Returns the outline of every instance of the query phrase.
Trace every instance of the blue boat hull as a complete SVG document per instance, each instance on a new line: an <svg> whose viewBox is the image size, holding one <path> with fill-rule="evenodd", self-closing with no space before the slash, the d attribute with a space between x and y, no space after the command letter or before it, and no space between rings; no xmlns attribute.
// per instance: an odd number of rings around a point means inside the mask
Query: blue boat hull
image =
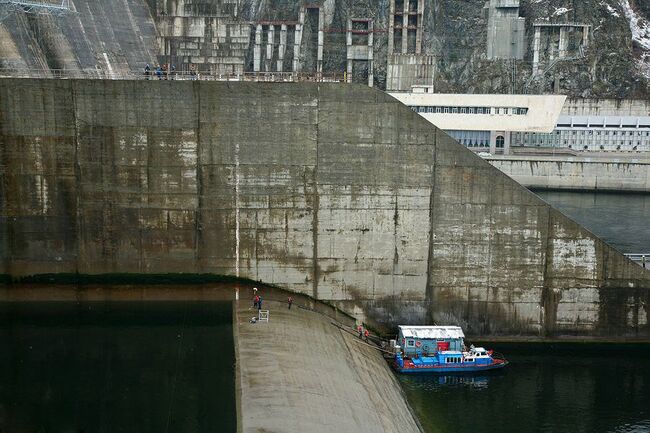
<svg viewBox="0 0 650 433"><path fill-rule="evenodd" d="M401 368L395 362L393 366L399 373L409 374L434 373L438 374L461 373L472 373L493 370L500 369L509 364L506 360L502 362L497 362L489 364L479 365L462 365L450 366L444 365Z"/></svg>

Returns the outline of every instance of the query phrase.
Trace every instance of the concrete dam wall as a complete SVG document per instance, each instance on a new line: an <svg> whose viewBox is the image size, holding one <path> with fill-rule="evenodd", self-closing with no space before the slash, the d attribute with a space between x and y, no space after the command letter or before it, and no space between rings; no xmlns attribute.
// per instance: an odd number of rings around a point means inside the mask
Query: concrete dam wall
<svg viewBox="0 0 650 433"><path fill-rule="evenodd" d="M506 156L499 155L486 158L489 162L524 186L535 189L557 189L576 190L650 192L650 160L644 155L621 156L606 158L577 157L531 156Z"/></svg>
<svg viewBox="0 0 650 433"><path fill-rule="evenodd" d="M310 84L2 79L0 89L0 272L14 277L45 273L209 273L249 277L328 301L369 322L386 325L398 323L452 323L464 326L469 334L604 335L648 337L649 274L388 95L362 85Z"/></svg>
<svg viewBox="0 0 650 433"><path fill-rule="evenodd" d="M70 5L71 11L60 16L52 14L27 14L19 8L9 9L0 9L0 75L9 76L25 73L49 76L52 69L83 73L87 76L111 78L115 74L119 75L134 71L140 73L147 62L155 67L159 50L157 29L149 7L143 0L106 1L98 0L71 0Z"/></svg>

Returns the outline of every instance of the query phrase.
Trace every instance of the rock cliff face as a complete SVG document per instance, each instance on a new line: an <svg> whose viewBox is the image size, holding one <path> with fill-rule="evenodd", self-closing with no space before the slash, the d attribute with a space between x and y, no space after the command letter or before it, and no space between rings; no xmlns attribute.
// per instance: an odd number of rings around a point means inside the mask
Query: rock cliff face
<svg viewBox="0 0 650 433"><path fill-rule="evenodd" d="M352 81L368 82L369 69L373 71L372 84L384 90L387 86L391 62L389 43L390 27L403 24L390 10L402 8L403 0L316 0L309 2L282 0L124 0L117 2L97 0L72 0L74 13L59 17L36 16L15 11L0 23L0 68L36 69L41 70L55 68L77 69L108 77L113 73L139 71L147 63L174 63L178 70L188 70L191 65L202 71L217 74L239 74L252 71L321 73L342 75L352 69ZM525 18L524 55L522 59L487 59L488 9L484 0L433 0L422 2L422 14L409 27L421 26L420 56L404 57L398 62L415 64L411 68L417 79L405 83L433 84L439 92L514 93L556 92L578 97L643 98L650 95L650 3L638 0L496 0L509 7L518 6L519 16ZM542 32L539 72L534 73L535 22L549 24L574 23L591 26L584 49L572 45L574 32L570 30L568 46L574 53L554 60L551 46L558 43L558 35L548 28ZM348 66L347 26L349 18L372 20L372 60L355 58ZM364 28L355 28L351 44L365 44Z"/></svg>

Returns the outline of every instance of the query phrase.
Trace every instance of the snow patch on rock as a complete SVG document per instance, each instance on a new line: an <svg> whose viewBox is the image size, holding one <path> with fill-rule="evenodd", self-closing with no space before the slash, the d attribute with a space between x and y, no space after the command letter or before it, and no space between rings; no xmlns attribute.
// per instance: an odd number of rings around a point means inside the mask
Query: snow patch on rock
<svg viewBox="0 0 650 433"><path fill-rule="evenodd" d="M629 23L633 41L645 51L637 60L637 64L641 72L646 78L650 79L650 22L639 16L630 5L629 0L618 0Z"/></svg>
<svg viewBox="0 0 650 433"><path fill-rule="evenodd" d="M573 9L564 8L566 7L560 7L562 8L557 8L552 15L554 16L558 16L563 15L567 13Z"/></svg>
<svg viewBox="0 0 650 433"><path fill-rule="evenodd" d="M616 17L620 17L620 13L609 4L607 3L601 3L601 5L604 5L609 13L613 16Z"/></svg>

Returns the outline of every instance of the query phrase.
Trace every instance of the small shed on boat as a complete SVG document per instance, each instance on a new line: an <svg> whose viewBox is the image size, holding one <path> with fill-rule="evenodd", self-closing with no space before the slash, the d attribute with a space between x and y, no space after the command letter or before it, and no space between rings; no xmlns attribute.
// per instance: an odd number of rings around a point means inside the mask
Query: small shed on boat
<svg viewBox="0 0 650 433"><path fill-rule="evenodd" d="M406 356L413 356L425 354L432 354L441 351L462 351L464 343L464 335L462 329L457 326L409 326L399 325L398 343Z"/></svg>

